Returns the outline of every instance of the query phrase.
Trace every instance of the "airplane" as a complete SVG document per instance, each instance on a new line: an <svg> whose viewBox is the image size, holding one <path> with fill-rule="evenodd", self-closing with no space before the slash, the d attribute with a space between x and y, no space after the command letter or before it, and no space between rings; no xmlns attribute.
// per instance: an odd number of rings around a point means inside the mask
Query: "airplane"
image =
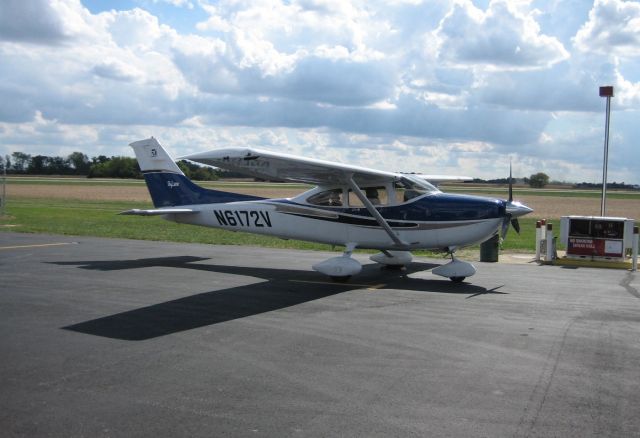
<svg viewBox="0 0 640 438"><path fill-rule="evenodd" d="M519 232L518 217L528 214L532 209L514 200L510 181L508 200L444 193L429 182L429 175L391 172L245 147L219 149L180 157L193 162L239 172L256 178L312 184L316 187L291 198L272 199L208 189L198 186L185 175L155 137L131 143L154 205L154 209L132 209L119 214L160 217L175 222L323 243L345 248L343 254L313 265L313 269L337 281L346 281L361 271L362 265L351 256L355 248L380 250L369 259L389 268L402 268L413 261L411 251L420 249L444 251L451 256L451 261L432 270L436 274L458 283L477 273L474 264L455 258L456 249L485 241L498 233L505 237L510 223ZM459 177L434 176L441 181Z"/></svg>

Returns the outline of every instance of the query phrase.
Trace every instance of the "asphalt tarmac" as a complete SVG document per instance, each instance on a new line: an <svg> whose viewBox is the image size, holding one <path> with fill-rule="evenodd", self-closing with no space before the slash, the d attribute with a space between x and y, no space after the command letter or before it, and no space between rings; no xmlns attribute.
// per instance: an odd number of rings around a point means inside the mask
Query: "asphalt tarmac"
<svg viewBox="0 0 640 438"><path fill-rule="evenodd" d="M357 256L365 265L362 273L347 284L333 284L309 266L336 254L285 250L9 233L0 233L0 435L4 437L173 437L177 436L364 437L418 436L423 437L640 437L640 280L638 274L622 270L552 267L533 264L477 263L478 273L463 284L454 284L427 271L444 260L420 259L405 271L382 270L363 255Z"/></svg>

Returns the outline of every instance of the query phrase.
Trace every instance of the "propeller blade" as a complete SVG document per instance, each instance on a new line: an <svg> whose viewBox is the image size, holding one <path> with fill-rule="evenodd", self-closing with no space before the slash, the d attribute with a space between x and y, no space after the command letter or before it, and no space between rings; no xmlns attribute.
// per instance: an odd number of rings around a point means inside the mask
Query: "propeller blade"
<svg viewBox="0 0 640 438"><path fill-rule="evenodd" d="M512 220L511 218L511 224L516 232L519 234L520 234L520 227L519 222L517 218L513 218Z"/></svg>
<svg viewBox="0 0 640 438"><path fill-rule="evenodd" d="M520 202L517 201L513 202L513 188L512 165L510 160L509 175L509 187L508 185L509 197L505 205L506 210L502 225L501 234L503 240L506 237L510 223L518 234L520 234L520 225L517 218L533 211L533 210Z"/></svg>
<svg viewBox="0 0 640 438"><path fill-rule="evenodd" d="M502 240L504 240L506 237L508 231L510 219L510 215L506 215L504 219L502 224L501 235Z"/></svg>

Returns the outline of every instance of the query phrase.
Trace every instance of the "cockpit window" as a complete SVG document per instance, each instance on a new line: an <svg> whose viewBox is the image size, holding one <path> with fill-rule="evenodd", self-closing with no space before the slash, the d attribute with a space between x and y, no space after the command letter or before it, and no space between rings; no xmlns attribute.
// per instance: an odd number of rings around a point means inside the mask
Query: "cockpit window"
<svg viewBox="0 0 640 438"><path fill-rule="evenodd" d="M384 206L389 203L388 198L387 191L386 187L382 186L376 186L372 187L366 187L360 188L370 202L375 206ZM358 197L355 192L349 189L349 206L360 208L365 206Z"/></svg>
<svg viewBox="0 0 640 438"><path fill-rule="evenodd" d="M333 189L318 193L312 196L307 199L307 203L314 205L325 206L343 206L343 199L342 201L343 194L342 189Z"/></svg>
<svg viewBox="0 0 640 438"><path fill-rule="evenodd" d="M412 199L425 194L435 193L439 191L437 188L426 181L420 178L412 176L405 176L398 181L394 182L394 186L396 193L397 202L406 202Z"/></svg>

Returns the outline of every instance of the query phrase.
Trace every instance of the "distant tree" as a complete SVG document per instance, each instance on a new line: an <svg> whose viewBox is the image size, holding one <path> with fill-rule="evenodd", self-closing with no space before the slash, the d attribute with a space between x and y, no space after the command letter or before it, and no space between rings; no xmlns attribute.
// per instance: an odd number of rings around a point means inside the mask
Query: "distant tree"
<svg viewBox="0 0 640 438"><path fill-rule="evenodd" d="M71 166L69 160L58 156L53 157L46 157L44 164L45 168L44 173L52 175L67 175L72 173Z"/></svg>
<svg viewBox="0 0 640 438"><path fill-rule="evenodd" d="M187 161L186 160L182 160L178 162L177 163L178 167L180 168L185 175L186 176L191 179L192 178L191 171L191 167Z"/></svg>
<svg viewBox="0 0 640 438"><path fill-rule="evenodd" d="M114 156L106 161L92 164L88 175L89 178L99 177L114 178L143 178L136 158L118 156Z"/></svg>
<svg viewBox="0 0 640 438"><path fill-rule="evenodd" d="M26 172L31 163L31 159L32 159L31 155L25 153L19 152L13 152L12 155L13 159L13 163L12 170L16 173L22 173Z"/></svg>
<svg viewBox="0 0 640 438"><path fill-rule="evenodd" d="M88 174L91 164L87 155L80 152L74 152L69 155L67 159L71 166L74 174L79 175L84 175Z"/></svg>
<svg viewBox="0 0 640 438"><path fill-rule="evenodd" d="M207 181L213 181L218 180L218 176L214 170L208 167L200 167L194 172L192 172L192 176L194 180Z"/></svg>
<svg viewBox="0 0 640 438"><path fill-rule="evenodd" d="M44 174L47 166L47 161L49 157L41 155L37 155L32 157L30 162L26 170L26 173L34 175Z"/></svg>
<svg viewBox="0 0 640 438"><path fill-rule="evenodd" d="M177 164L186 176L194 180L205 181L214 181L219 179L217 171L210 167L206 166L200 166L194 163L184 160L180 160Z"/></svg>
<svg viewBox="0 0 640 438"><path fill-rule="evenodd" d="M542 172L538 172L540 173L532 174L529 179L529 183L530 187L535 188L542 188L546 186L549 182L549 176Z"/></svg>
<svg viewBox="0 0 640 438"><path fill-rule="evenodd" d="M110 158L104 155L100 155L96 157L93 157L91 160L91 164L97 164L104 163L110 160Z"/></svg>
<svg viewBox="0 0 640 438"><path fill-rule="evenodd" d="M0 172L4 173L8 173L10 171L11 163L10 158L7 154L4 158L0 156Z"/></svg>

